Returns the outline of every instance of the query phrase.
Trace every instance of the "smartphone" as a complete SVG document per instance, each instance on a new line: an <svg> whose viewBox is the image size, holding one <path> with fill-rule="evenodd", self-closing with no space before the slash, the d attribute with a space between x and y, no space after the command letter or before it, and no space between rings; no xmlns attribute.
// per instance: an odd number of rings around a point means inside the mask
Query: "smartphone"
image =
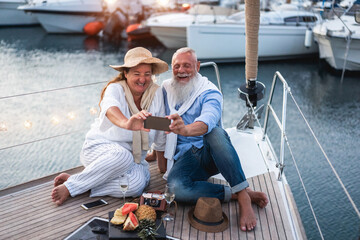
<svg viewBox="0 0 360 240"><path fill-rule="evenodd" d="M144 122L144 128L151 129L167 131L170 131L169 126L171 124L171 120L167 118L163 117L150 116L145 119Z"/></svg>
<svg viewBox="0 0 360 240"><path fill-rule="evenodd" d="M105 201L106 200L100 199L99 200L83 204L80 206L86 210L97 207L104 205L105 205L109 204Z"/></svg>

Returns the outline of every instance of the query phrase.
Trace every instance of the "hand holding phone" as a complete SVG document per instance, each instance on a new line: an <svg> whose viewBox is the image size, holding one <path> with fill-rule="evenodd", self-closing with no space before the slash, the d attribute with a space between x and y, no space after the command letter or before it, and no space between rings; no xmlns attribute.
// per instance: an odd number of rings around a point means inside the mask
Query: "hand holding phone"
<svg viewBox="0 0 360 240"><path fill-rule="evenodd" d="M166 131L170 131L169 126L171 124L171 120L169 119L164 117L148 116L144 121L144 128L148 129L152 129Z"/></svg>

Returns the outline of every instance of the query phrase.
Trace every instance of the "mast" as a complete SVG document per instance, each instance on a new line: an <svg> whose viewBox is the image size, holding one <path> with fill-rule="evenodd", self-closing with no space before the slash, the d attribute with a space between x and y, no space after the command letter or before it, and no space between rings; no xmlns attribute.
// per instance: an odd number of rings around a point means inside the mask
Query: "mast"
<svg viewBox="0 0 360 240"><path fill-rule="evenodd" d="M257 82L258 62L258 39L260 20L260 0L245 0L245 23L246 39L245 50L246 48L245 57L245 71L246 83L240 86L239 90L241 99L245 100L248 108L247 121L248 119L247 127L252 128L254 127L254 123L255 117L251 108L255 109L257 105L257 101L262 99L264 95L263 91L265 87L261 82Z"/></svg>

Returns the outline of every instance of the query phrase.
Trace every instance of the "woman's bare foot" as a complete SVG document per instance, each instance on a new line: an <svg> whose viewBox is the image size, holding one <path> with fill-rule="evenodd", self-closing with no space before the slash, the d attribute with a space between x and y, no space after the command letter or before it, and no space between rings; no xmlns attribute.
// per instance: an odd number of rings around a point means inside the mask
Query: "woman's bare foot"
<svg viewBox="0 0 360 240"><path fill-rule="evenodd" d="M58 206L65 202L65 201L70 195L69 191L68 190L64 184L61 184L61 185L54 187L52 191L51 198L52 196L52 201L56 203Z"/></svg>
<svg viewBox="0 0 360 240"><path fill-rule="evenodd" d="M156 151L153 150L152 152L148 153L146 157L145 156L145 160L149 162L157 160L156 159Z"/></svg>
<svg viewBox="0 0 360 240"><path fill-rule="evenodd" d="M237 193L237 199L239 204L240 220L240 229L243 231L250 231L254 229L256 225L256 217L253 211L251 204L251 199L249 195L245 189Z"/></svg>
<svg viewBox="0 0 360 240"><path fill-rule="evenodd" d="M246 188L246 190L249 196L250 196L251 202L256 204L257 205L261 208L265 208L269 201L265 193L251 190L250 188Z"/></svg>
<svg viewBox="0 0 360 240"><path fill-rule="evenodd" d="M56 187L62 184L67 181L67 180L70 176L71 175L66 173L63 173L59 174L56 178L55 176L54 183L54 187Z"/></svg>

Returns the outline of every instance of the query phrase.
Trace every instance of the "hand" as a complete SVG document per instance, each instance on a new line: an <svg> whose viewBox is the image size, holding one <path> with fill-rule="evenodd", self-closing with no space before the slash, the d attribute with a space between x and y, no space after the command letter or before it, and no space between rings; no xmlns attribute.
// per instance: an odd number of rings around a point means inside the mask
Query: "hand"
<svg viewBox="0 0 360 240"><path fill-rule="evenodd" d="M145 110L143 110L138 113L131 116L128 120L126 124L126 129L135 131L140 130L148 132L151 130L149 129L145 129L144 126L144 121L147 117L153 115Z"/></svg>
<svg viewBox="0 0 360 240"><path fill-rule="evenodd" d="M182 118L176 113L176 114L169 115L168 118L171 120L173 120L169 127L171 131L172 132L176 134L182 135L183 136L187 136L188 134L187 128Z"/></svg>

